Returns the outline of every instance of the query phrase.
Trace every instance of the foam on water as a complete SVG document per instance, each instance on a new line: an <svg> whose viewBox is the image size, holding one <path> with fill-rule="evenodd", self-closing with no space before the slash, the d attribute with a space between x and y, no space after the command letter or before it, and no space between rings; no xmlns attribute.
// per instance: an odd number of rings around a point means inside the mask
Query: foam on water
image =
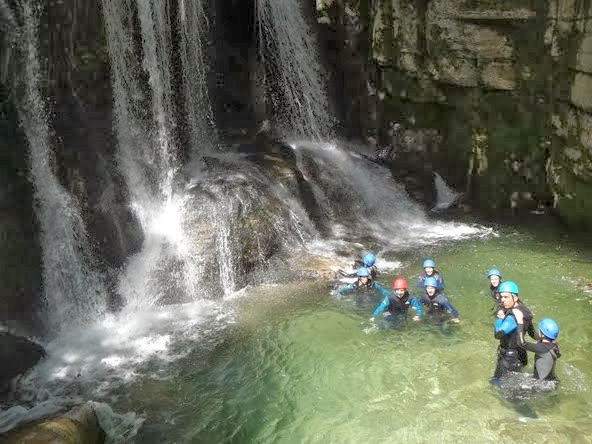
<svg viewBox="0 0 592 444"><path fill-rule="evenodd" d="M233 311L211 301L199 301L186 304L127 309L118 314L110 314L93 324L65 332L44 346L49 355L20 381L17 394L20 401L31 408L19 406L0 413L0 428L8 430L19 424L63 410L86 399L109 401L129 394L127 390L119 390L145 378L166 378L171 376L167 366L191 352L192 344L198 344L204 337L224 328L233 318ZM130 430L136 430L142 423L132 412L117 419L111 419L106 431L112 428L114 436L129 436ZM101 425L112 413L107 406L102 405ZM114 442L127 442L118 438Z"/></svg>

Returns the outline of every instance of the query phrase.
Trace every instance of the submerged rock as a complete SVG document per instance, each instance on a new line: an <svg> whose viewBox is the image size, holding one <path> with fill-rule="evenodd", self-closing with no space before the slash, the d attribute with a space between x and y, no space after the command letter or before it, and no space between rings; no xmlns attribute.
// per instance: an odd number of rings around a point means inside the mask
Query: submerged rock
<svg viewBox="0 0 592 444"><path fill-rule="evenodd" d="M7 433L5 437L0 438L0 443L5 444L39 444L43 443L62 444L100 444L105 442L105 435L99 424L97 417L94 411L87 403L73 408L65 414L54 418L42 420L39 422L22 427L14 431Z"/></svg>
<svg viewBox="0 0 592 444"><path fill-rule="evenodd" d="M17 336L5 332L0 334L0 361L2 364L0 367L0 392L4 391L14 378L36 365L39 360L47 355L42 346L25 338Z"/></svg>

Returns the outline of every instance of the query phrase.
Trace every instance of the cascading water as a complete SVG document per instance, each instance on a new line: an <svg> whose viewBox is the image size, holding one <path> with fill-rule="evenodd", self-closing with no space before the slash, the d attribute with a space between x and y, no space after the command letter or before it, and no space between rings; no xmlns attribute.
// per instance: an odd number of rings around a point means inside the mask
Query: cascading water
<svg viewBox="0 0 592 444"><path fill-rule="evenodd" d="M53 156L50 144L50 137L45 106L39 90L39 83L41 71L37 46L38 42L37 30L39 25L38 14L33 2L23 1L20 5L22 9L23 27L20 33L24 63L23 83L17 87L23 90L23 96L19 106L19 115L28 140L31 175L35 190L36 209L41 228L40 236L43 255L43 282L48 324L53 332L59 331L67 321L70 326L74 323L94 320L106 310L106 294L101 277L93 268L93 258L89 247L86 230L77 202L60 184L52 169Z"/></svg>
<svg viewBox="0 0 592 444"><path fill-rule="evenodd" d="M440 239L452 238L457 239L479 235L488 235L490 231L462 224L446 223L428 220L422 207L410 199L402 186L394 181L389 170L364 158L355 152L351 152L329 143L300 143L294 145L299 170L311 185L316 199L332 232L329 242L350 242L350 250L355 249L354 244L372 245L379 249L395 250L430 243Z"/></svg>
<svg viewBox="0 0 592 444"><path fill-rule="evenodd" d="M287 137L295 137L321 140L325 140L330 136L333 124L328 102L322 68L319 62L316 46L310 27L306 22L301 2L297 0L257 0L257 15L259 42L261 57L271 78L269 83L275 86L272 93L274 112L278 117L276 123Z"/></svg>
<svg viewBox="0 0 592 444"><path fill-rule="evenodd" d="M183 196L174 192L173 181L179 170L179 151L174 133L176 126L173 109L173 90L170 66L172 55L171 17L168 3L160 0L146 2L103 0L103 6L111 64L121 167L132 197L131 204L139 218L145 235L143 250L131 259L121 278L119 289L129 305L135 307L154 304L163 299L173 300L171 290L178 292L177 300L190 300L198 297L195 292L200 272L195 255L185 248L186 233L183 220L185 213ZM192 144L198 145L196 138L202 136L208 126L208 114L209 104L202 85L196 86L191 77L193 71L204 73L198 61L201 53L199 37L188 36L188 26L197 26L202 18L199 4L191 4L189 10L182 0L179 4L179 17L182 45L181 56L184 68L185 104L192 109L189 115ZM136 52L133 27L137 10L141 30L143 61ZM164 275L173 271L182 285L170 286L170 277ZM143 82L142 67L148 75L148 85ZM146 106L150 103L152 112L146 112Z"/></svg>
<svg viewBox="0 0 592 444"><path fill-rule="evenodd" d="M172 82L170 70L171 50L170 20L168 2L160 0L152 0L146 1L140 0L136 2L141 29L142 39L142 48L144 53L143 66L149 77L148 81L152 95L152 116L154 121L156 138L153 142L154 152L158 174L158 182L162 193L166 199L170 199L172 195L172 180L178 168L176 145L171 131L176 124L173 119L172 94Z"/></svg>
<svg viewBox="0 0 592 444"><path fill-rule="evenodd" d="M111 66L119 162L135 210L145 234L143 250L129 260L120 276L118 289L128 305L121 313L99 316L104 310L102 282L91 266L84 227L75 201L61 188L51 170L48 126L37 82L40 70L36 48L36 21L30 3L26 3L26 99L22 107L22 119L31 147L31 168L43 231L44 277L51 321L56 324L73 315L96 321L82 330L73 329L46 346L50 357L25 384L45 388L40 398L48 393L58 397L75 393L87 398L111 401L136 390L135 382L172 378L171 362L180 360L198 344L205 347L220 340L219 332L233 316L231 294L248 285L269 282L282 273L302 281L302 272L294 262L315 255L344 260L370 246L379 250L407 250L440 239L487 235L491 231L459 224L429 222L418 205L412 203L387 170L334 144L311 143L269 152L253 161L247 154L207 152L203 134L208 131L210 114L206 95L199 26L205 22L200 2L179 0L178 15L184 98L177 97L173 87L171 13L165 0L102 0ZM312 39L297 1L259 0L258 13L262 48L281 89L282 102L275 103L284 113L280 123L288 135L320 139L330 134L331 124L321 74ZM173 103L184 100L195 160L182 168ZM136 22L140 27L142 42L136 42ZM221 301L202 301L216 295Z"/></svg>
<svg viewBox="0 0 592 444"><path fill-rule="evenodd" d="M208 151L210 143L212 118L207 88L206 69L202 47L202 29L207 27L207 19L201 0L178 0L179 16L178 15L181 54L183 69L183 79L185 111L190 127L192 150L194 155Z"/></svg>

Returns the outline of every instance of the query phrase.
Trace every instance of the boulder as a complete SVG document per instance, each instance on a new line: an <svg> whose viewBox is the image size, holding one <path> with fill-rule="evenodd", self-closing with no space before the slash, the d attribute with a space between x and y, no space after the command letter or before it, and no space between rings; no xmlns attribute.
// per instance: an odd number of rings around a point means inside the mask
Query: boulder
<svg viewBox="0 0 592 444"><path fill-rule="evenodd" d="M33 424L24 426L6 434L4 438L0 438L0 443L5 444L43 444L47 443L58 444L100 444L105 442L105 435L98 422L97 416L94 411L87 403L73 408L65 414L54 418L42 420Z"/></svg>

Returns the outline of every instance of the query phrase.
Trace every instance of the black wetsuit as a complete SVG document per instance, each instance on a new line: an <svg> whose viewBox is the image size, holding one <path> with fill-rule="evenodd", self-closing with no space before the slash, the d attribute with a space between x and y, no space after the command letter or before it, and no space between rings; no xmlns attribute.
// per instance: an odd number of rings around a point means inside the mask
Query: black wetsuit
<svg viewBox="0 0 592 444"><path fill-rule="evenodd" d="M519 346L525 350L530 351L535 353L534 378L540 380L549 380L553 381L557 380L554 370L556 361L561 355L559 345L554 342L545 342L541 340L534 344L525 342L521 324L518 326L519 338Z"/></svg>
<svg viewBox="0 0 592 444"><path fill-rule="evenodd" d="M491 284L490 286L491 296L494 302L495 302L498 304L500 304L501 300L499 289L499 284L498 287L493 287Z"/></svg>
<svg viewBox="0 0 592 444"><path fill-rule="evenodd" d="M503 308L501 304L501 299L499 291L499 285L498 287L494 287L490 285L490 287L491 297L494 302L494 305L492 309L494 316L497 316L497 312L501 309Z"/></svg>
<svg viewBox="0 0 592 444"><path fill-rule="evenodd" d="M524 305L521 302L516 308L520 310L523 314L523 331L527 332L532 338L538 341L540 339L539 336L535 330L532 321L533 315L529 308ZM526 351L522 348L518 348L518 353L523 364L527 366L528 360Z"/></svg>
<svg viewBox="0 0 592 444"><path fill-rule="evenodd" d="M498 349L498 358L496 368L494 374L494 378L499 378L511 371L519 372L525 364L522 361L518 353L519 345L519 333L517 327L517 323L514 318L514 329L508 333L503 328L493 334L500 342ZM508 313L503 322L506 323L508 317L514 317L513 313Z"/></svg>
<svg viewBox="0 0 592 444"><path fill-rule="evenodd" d="M538 340L539 338L534 329L532 322L533 315L529 309L524 304L519 304L514 309L520 310L523 314L524 321L521 331L517 328L507 335L502 329L495 333L495 337L500 340L498 351L498 360L495 372L494 377L498 378L510 371L520 371L528 362L526 350L520 346L521 342L520 336L524 330L532 337ZM505 315L515 317L510 311Z"/></svg>

